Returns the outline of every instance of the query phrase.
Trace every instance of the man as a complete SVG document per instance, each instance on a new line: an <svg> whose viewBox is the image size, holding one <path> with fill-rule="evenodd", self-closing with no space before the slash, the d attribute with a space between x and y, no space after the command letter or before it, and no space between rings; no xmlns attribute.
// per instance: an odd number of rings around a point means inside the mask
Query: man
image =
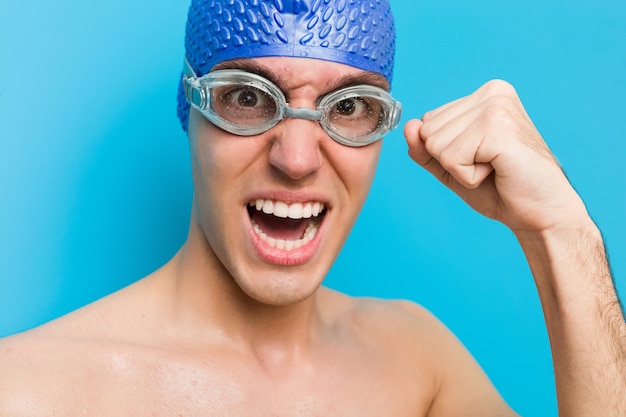
<svg viewBox="0 0 626 417"><path fill-rule="evenodd" d="M0 342L0 416L88 415L93 416L147 415L164 416L514 416L472 358L446 328L422 308L413 303L351 298L320 285L344 242L368 193L382 144L379 139L398 123L400 106L387 92L392 77L394 40L392 15L386 2L309 1L255 2L194 0L189 11L184 74L179 90L179 116L189 139L195 193L187 242L173 259L156 272L121 291L49 324ZM472 94L408 122L404 127L410 156L481 213L504 223L516 234L535 276L553 349L560 412L562 416L624 415L626 328L608 268L600 233L526 114L513 88L503 81L491 81Z"/></svg>

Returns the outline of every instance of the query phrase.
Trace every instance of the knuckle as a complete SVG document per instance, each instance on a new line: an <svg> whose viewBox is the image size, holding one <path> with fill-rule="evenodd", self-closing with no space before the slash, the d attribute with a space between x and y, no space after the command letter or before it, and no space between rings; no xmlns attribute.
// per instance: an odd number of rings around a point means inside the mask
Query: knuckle
<svg viewBox="0 0 626 417"><path fill-rule="evenodd" d="M434 156L438 159L443 150L444 150L445 142L441 140L438 134L433 134L424 140L424 146L428 153Z"/></svg>
<svg viewBox="0 0 626 417"><path fill-rule="evenodd" d="M504 122L512 117L510 109L512 105L512 100L508 97L499 95L497 96L493 96L484 102L484 108L480 117L481 121L488 125L497 124Z"/></svg>
<svg viewBox="0 0 626 417"><path fill-rule="evenodd" d="M439 155L439 163L448 171L450 171L454 169L456 162L457 158L454 152L452 152L448 149L444 149Z"/></svg>
<svg viewBox="0 0 626 417"><path fill-rule="evenodd" d="M486 94L492 96L505 96L512 97L517 95L515 88L508 82L504 80L498 79L493 79L484 84L483 89Z"/></svg>
<svg viewBox="0 0 626 417"><path fill-rule="evenodd" d="M480 179L481 178L472 177L465 179L465 180L463 184L465 188L472 190L478 188L481 184L482 183Z"/></svg>
<svg viewBox="0 0 626 417"><path fill-rule="evenodd" d="M434 125L430 123L426 122L421 126L420 131L420 136L425 139L431 138L434 134L435 132Z"/></svg>
<svg viewBox="0 0 626 417"><path fill-rule="evenodd" d="M433 119L435 115L435 113L434 109L423 114L422 119L422 121L426 123L427 122Z"/></svg>

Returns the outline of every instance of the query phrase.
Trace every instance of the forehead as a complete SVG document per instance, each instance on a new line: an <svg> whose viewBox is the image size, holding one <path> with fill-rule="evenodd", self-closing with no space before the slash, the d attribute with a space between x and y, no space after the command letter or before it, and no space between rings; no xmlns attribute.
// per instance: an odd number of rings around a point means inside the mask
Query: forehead
<svg viewBox="0 0 626 417"><path fill-rule="evenodd" d="M212 70L227 69L241 69L258 74L272 81L280 88L284 90L296 89L303 86L308 85L325 90L332 90L342 87L360 84L370 84L388 90L389 84L386 78L379 74L367 71L348 65L316 59L306 58L278 57L259 57L261 58L240 59L224 61L214 66Z"/></svg>

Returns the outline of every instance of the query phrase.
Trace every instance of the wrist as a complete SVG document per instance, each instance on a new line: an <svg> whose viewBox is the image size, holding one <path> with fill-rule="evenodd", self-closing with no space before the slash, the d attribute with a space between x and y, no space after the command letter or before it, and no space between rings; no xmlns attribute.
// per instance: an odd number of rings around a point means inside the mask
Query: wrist
<svg viewBox="0 0 626 417"><path fill-rule="evenodd" d="M581 318L605 303L617 300L601 233L593 221L588 216L573 225L556 227L539 231L516 231L516 235L524 251L535 280L546 318L559 316L566 312Z"/></svg>
<svg viewBox="0 0 626 417"><path fill-rule="evenodd" d="M513 232L517 239L523 247L528 246L546 250L550 249L554 245L564 245L574 247L594 242L603 246L603 239L600 230L586 212L570 219L565 220L546 228L538 230L526 229L512 229Z"/></svg>

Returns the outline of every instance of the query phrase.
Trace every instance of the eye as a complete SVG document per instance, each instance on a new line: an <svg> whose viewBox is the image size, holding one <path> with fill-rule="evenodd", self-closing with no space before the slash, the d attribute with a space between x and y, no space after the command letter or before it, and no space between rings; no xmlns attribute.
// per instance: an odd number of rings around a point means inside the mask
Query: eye
<svg viewBox="0 0 626 417"><path fill-rule="evenodd" d="M362 98L358 97L353 98L345 99L338 102L335 106L334 111L337 115L344 116L351 116L356 114L358 116L362 116L364 112L372 111L367 104Z"/></svg>
<svg viewBox="0 0 626 417"><path fill-rule="evenodd" d="M384 112L382 104L376 97L365 95L355 95L342 98L337 101L330 107L328 117L328 124L333 131L345 137L354 138L364 137L374 132L380 127L382 118Z"/></svg>
<svg viewBox="0 0 626 417"><path fill-rule="evenodd" d="M252 107L262 107L266 106L269 99L264 92L254 88L248 87L241 87L233 89L227 91L220 96L221 101L234 105L251 108Z"/></svg>
<svg viewBox="0 0 626 417"><path fill-rule="evenodd" d="M336 107L336 112L343 115L350 115L354 113L356 106L356 105L353 100L347 99L339 102Z"/></svg>
<svg viewBox="0 0 626 417"><path fill-rule="evenodd" d="M247 107L253 107L257 104L258 100L258 96L257 96L256 92L251 91L247 90L248 91L241 92L238 96L237 98L239 105Z"/></svg>
<svg viewBox="0 0 626 417"><path fill-rule="evenodd" d="M243 126L259 126L267 122L277 115L277 104L275 99L267 92L253 86L238 84L233 84L223 87L215 88L212 92L214 98L211 103L212 108L218 116L222 119L235 124Z"/></svg>

